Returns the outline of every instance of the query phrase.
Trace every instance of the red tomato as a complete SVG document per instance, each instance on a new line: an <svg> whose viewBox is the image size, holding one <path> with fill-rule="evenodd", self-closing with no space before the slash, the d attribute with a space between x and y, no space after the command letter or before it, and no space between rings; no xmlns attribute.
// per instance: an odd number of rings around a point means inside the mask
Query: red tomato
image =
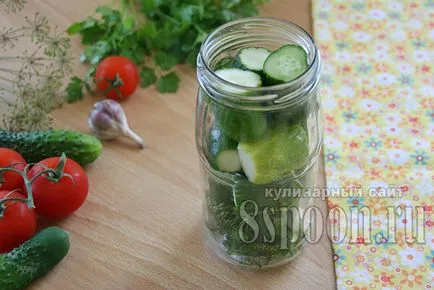
<svg viewBox="0 0 434 290"><path fill-rule="evenodd" d="M36 212L43 217L51 219L61 219L71 214L81 206L85 200L88 194L88 178L85 172L81 166L71 159L67 158L64 170L65 176L61 177L58 181L50 180L48 173L43 174L35 179L32 185L32 189ZM33 178L36 174L44 169L41 165L54 169L59 164L60 157L52 157L39 162L29 171L29 179Z"/></svg>
<svg viewBox="0 0 434 290"><path fill-rule="evenodd" d="M20 154L13 150L5 148L0 148L0 167L7 167L15 164L13 167L14 168L21 171L26 167L26 162ZM5 182L0 184L0 190L10 190L19 189L23 187L24 182L23 178L19 174L8 171L4 171L3 175Z"/></svg>
<svg viewBox="0 0 434 290"><path fill-rule="evenodd" d="M123 56L109 56L102 61L97 67L95 77L95 83L99 92L108 98L120 101L125 100L131 95L133 94L137 87L139 82L139 76L137 66L130 60Z"/></svg>
<svg viewBox="0 0 434 290"><path fill-rule="evenodd" d="M9 252L31 238L35 234L37 226L37 221L36 214L34 209L29 209L25 203L20 201L10 201L5 203L6 209L3 214L3 216L0 220L0 253L4 253ZM22 194L18 192L13 192L2 190L0 193L0 200L9 197L21 198L25 199L26 197Z"/></svg>

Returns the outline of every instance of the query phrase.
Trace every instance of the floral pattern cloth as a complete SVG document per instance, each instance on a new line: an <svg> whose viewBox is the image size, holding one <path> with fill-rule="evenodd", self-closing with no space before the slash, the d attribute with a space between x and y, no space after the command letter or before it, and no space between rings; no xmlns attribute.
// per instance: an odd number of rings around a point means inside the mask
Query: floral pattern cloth
<svg viewBox="0 0 434 290"><path fill-rule="evenodd" d="M361 194L354 196L337 195L328 199L329 209L340 208L348 214L351 206L368 207L371 214L370 234L372 238L370 242L361 235L350 241L348 236L342 242L333 244L338 289L434 289L433 183L434 173L434 0L367 0L313 0L314 35L322 55L323 69L321 90L325 119L324 152L327 188L343 188L347 193L361 188ZM425 243L407 243L405 231L414 220L404 215L401 209L412 207L415 215L417 205L421 209L419 217L425 228ZM342 226L356 223L356 219L346 219L329 218L328 223ZM398 207L395 226L388 218L386 206ZM390 188L397 189L395 197L378 197L380 190ZM396 243L390 243L389 238L388 231L396 235Z"/></svg>

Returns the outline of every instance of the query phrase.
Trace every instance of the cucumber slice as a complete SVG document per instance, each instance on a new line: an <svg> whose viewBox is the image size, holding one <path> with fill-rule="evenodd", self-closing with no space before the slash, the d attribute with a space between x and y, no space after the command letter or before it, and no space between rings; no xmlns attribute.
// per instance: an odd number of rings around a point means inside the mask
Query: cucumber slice
<svg viewBox="0 0 434 290"><path fill-rule="evenodd" d="M215 71L215 75L216 74L221 78L229 82L239 85L247 87L260 87L262 84L261 76L253 72L235 68L230 68L228 69L222 69Z"/></svg>
<svg viewBox="0 0 434 290"><path fill-rule="evenodd" d="M309 154L309 144L307 135L304 129L298 124L293 126L282 126L272 131L268 137L256 142L243 142L238 144L238 150L242 167L250 182L257 184L268 184L279 180L283 175L288 173L293 170L299 169L305 166L307 162Z"/></svg>
<svg viewBox="0 0 434 290"><path fill-rule="evenodd" d="M243 49L239 52L235 61L237 67L248 70L258 73L262 73L265 61L271 53L270 51L264 48L257 47L259 48L247 48Z"/></svg>
<svg viewBox="0 0 434 290"><path fill-rule="evenodd" d="M210 131L208 143L209 145L209 156L211 166L215 169L224 172L236 172L241 170L241 165L238 154L237 149L236 150L238 143L227 135L226 136L218 126L214 125Z"/></svg>
<svg viewBox="0 0 434 290"><path fill-rule="evenodd" d="M241 165L237 150L223 150L217 155L216 160L217 166L220 171L225 172L236 172L241 170Z"/></svg>
<svg viewBox="0 0 434 290"><path fill-rule="evenodd" d="M212 107L218 127L227 135L231 138L237 141L247 141L256 140L262 137L266 133L267 127L267 120L265 114L262 112L253 112L235 109L214 103ZM261 77L257 74L252 72L239 69L232 68L230 69L224 69L216 71L217 75L230 82L241 85L251 87L260 86L262 83Z"/></svg>
<svg viewBox="0 0 434 290"><path fill-rule="evenodd" d="M274 84L278 84L288 82L296 78L303 73L306 69L308 64L307 59L307 54L305 50L300 46L290 44L292 45L286 45L277 50L268 56L264 64L264 71L267 80L267 84L273 85Z"/></svg>
<svg viewBox="0 0 434 290"><path fill-rule="evenodd" d="M215 71L223 69L232 68L234 64L234 58L230 57L225 57L217 62L214 69Z"/></svg>

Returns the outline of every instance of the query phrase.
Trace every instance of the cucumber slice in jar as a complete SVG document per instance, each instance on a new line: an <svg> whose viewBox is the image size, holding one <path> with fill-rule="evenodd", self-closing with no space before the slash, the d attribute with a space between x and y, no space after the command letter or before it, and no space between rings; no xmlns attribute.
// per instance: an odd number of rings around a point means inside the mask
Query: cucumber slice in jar
<svg viewBox="0 0 434 290"><path fill-rule="evenodd" d="M209 134L209 138L208 142L209 146L208 150L210 161L211 166L219 171L226 172L236 172L241 170L241 165L237 150L238 142L234 140L225 134L218 126L214 125L211 129Z"/></svg>
<svg viewBox="0 0 434 290"><path fill-rule="evenodd" d="M214 102L213 107L216 122L223 132L236 141L256 140L260 138L266 133L267 127L267 122L265 114L262 112L252 112L228 107L215 103ZM261 77L257 74L253 72L235 68L223 69L215 72L218 76L227 81L235 84L250 87L260 87L262 83ZM234 90L238 93L248 93L248 90Z"/></svg>
<svg viewBox="0 0 434 290"><path fill-rule="evenodd" d="M258 141L252 142L242 142L237 146L242 167L249 181L255 184L267 184L278 181L286 174L294 170L303 168L307 163L309 155L309 146L308 137L304 129L298 124L293 126L282 126L275 129L268 135L264 138Z"/></svg>
<svg viewBox="0 0 434 290"><path fill-rule="evenodd" d="M236 149L226 149L228 150L223 150L219 152L216 156L216 163L219 170L225 172L236 172L241 170L241 164L239 159L238 152Z"/></svg>
<svg viewBox="0 0 434 290"><path fill-rule="evenodd" d="M271 85L283 83L288 82L296 78L302 74L307 68L308 64L307 59L307 54L305 50L301 47L297 45L290 44L282 47L269 55L264 64L264 72L266 77L267 83Z"/></svg>
<svg viewBox="0 0 434 290"><path fill-rule="evenodd" d="M235 68L230 68L226 69L222 69L215 71L215 74L226 81L230 82L234 84L243 86L248 87L258 87L262 86L262 81L260 75L257 74L253 72Z"/></svg>
<svg viewBox="0 0 434 290"><path fill-rule="evenodd" d="M265 60L266 60L271 53L270 51L264 48L256 47L246 48L241 50L238 54L235 60L235 66L243 69L255 72L261 74L263 70Z"/></svg>

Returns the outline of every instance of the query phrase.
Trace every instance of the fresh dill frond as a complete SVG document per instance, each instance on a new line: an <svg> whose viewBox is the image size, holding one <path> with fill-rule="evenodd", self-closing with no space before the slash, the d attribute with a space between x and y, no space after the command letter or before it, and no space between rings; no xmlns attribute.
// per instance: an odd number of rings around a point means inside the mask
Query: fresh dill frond
<svg viewBox="0 0 434 290"><path fill-rule="evenodd" d="M63 104L65 90L62 80L71 73L73 60L69 53L71 45L68 37L51 27L46 17L37 13L32 17L23 17L23 27L0 27L0 47L3 51L0 61L0 103L8 103L8 108L3 117L2 124L3 128L10 131L30 131L41 130L50 128L52 122L51 111ZM7 12L15 13L22 10L26 1L0 0L0 8L3 3ZM20 51L20 47L26 47L25 50Z"/></svg>
<svg viewBox="0 0 434 290"><path fill-rule="evenodd" d="M24 7L27 1L25 0L0 0L0 4L4 4L6 8L6 12L9 13L15 13L21 11Z"/></svg>

